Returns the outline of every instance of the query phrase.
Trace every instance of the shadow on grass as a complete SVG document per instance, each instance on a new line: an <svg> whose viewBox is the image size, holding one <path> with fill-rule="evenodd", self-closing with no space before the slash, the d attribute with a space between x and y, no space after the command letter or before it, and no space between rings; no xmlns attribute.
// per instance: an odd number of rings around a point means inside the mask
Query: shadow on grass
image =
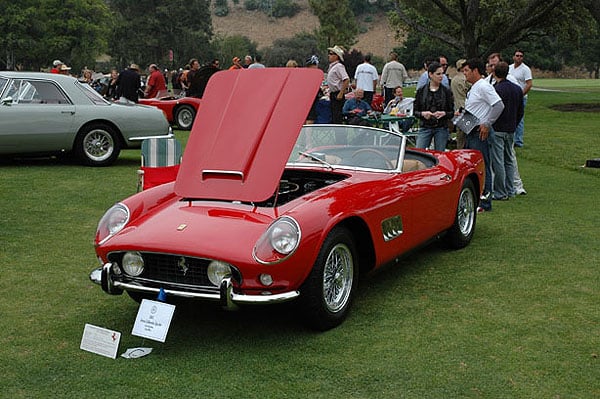
<svg viewBox="0 0 600 399"><path fill-rule="evenodd" d="M84 166L76 157L70 154L66 154L62 155L51 155L41 156L37 155L25 156L0 156L0 167L41 167L64 166ZM113 164L107 167L116 166L139 166L140 164L139 153L136 159L131 156L132 155L126 157L120 156Z"/></svg>
<svg viewBox="0 0 600 399"><path fill-rule="evenodd" d="M176 304L176 311L170 329L166 347L177 347L176 352L196 351L207 345L225 345L242 350L250 342L255 347L262 347L266 350L272 345L279 345L290 340L317 337L321 334L329 334L344 335L346 329L372 329L372 323L361 320L363 313L360 309L365 308L372 312L371 302L385 303L388 298L396 296L398 286L405 286L408 291L412 290L413 275L419 280L423 271L422 257L435 258L437 253L447 251L439 245L434 243L405 257L398 262L385 267L381 270L361 276L350 316L342 325L328 332L322 333L313 330L305 325L298 300L282 304L263 306L244 306L235 311L224 310L216 303L188 300L174 300L168 298L166 302ZM377 317L376 312L368 316L370 320ZM125 294L121 300L131 300ZM136 312L132 312L129 317L134 318Z"/></svg>

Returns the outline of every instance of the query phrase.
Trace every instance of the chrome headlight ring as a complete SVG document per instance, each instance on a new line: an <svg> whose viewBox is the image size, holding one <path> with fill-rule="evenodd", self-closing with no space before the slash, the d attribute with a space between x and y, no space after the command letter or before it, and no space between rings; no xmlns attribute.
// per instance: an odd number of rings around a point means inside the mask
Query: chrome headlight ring
<svg viewBox="0 0 600 399"><path fill-rule="evenodd" d="M274 264L279 263L286 259L294 253L300 244L301 236L301 230L297 221L289 216L284 216L274 221L261 236L255 245L253 252L253 256L256 261L262 264Z"/></svg>
<svg viewBox="0 0 600 399"><path fill-rule="evenodd" d="M124 228L130 220L130 212L128 207L121 203L117 203L106 212L99 222L96 234L96 242L101 245Z"/></svg>

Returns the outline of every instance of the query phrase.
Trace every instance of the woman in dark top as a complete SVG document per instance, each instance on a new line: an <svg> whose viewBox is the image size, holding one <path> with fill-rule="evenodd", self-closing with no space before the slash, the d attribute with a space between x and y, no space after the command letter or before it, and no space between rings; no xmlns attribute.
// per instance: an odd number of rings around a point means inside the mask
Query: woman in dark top
<svg viewBox="0 0 600 399"><path fill-rule="evenodd" d="M434 149L440 151L444 151L446 147L449 137L449 132L448 125L454 113L453 97L452 92L448 88L441 84L444 73L443 67L438 62L432 62L428 68L428 74L429 80L428 84L418 89L415 97L414 110L414 115L420 119L420 127L417 138L417 148L428 148L431 144L432 137L434 140Z"/></svg>
<svg viewBox="0 0 600 399"><path fill-rule="evenodd" d="M119 74L117 70L116 69L112 69L110 78L105 96L108 99L112 101L118 99L117 92L117 81Z"/></svg>

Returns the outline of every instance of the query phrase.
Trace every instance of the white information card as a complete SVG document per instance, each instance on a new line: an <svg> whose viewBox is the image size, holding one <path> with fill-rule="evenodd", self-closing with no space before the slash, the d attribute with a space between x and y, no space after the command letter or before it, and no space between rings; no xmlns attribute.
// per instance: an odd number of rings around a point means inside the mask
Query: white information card
<svg viewBox="0 0 600 399"><path fill-rule="evenodd" d="M80 346L80 349L85 350L100 355L115 359L116 357L121 335L121 333L116 331L103 328L89 324L86 324L84 330Z"/></svg>
<svg viewBox="0 0 600 399"><path fill-rule="evenodd" d="M169 327L176 307L173 305L161 302L143 299L140 305L132 332L133 335L161 342L165 342Z"/></svg>

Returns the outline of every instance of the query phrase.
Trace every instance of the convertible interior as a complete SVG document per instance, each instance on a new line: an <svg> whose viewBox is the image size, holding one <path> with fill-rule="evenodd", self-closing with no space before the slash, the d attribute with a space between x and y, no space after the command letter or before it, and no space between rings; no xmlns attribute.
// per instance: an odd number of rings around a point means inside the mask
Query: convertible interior
<svg viewBox="0 0 600 399"><path fill-rule="evenodd" d="M307 153L300 153L299 162L323 162L330 165L354 167L381 169L389 171L397 170L398 152L398 146L349 146L324 147ZM437 163L436 158L430 155L416 151L406 150L402 167L399 172L407 172L425 169L433 166Z"/></svg>
<svg viewBox="0 0 600 399"><path fill-rule="evenodd" d="M286 169L282 176L276 193L265 201L253 205L267 207L279 206L313 191L338 182L349 176L341 170L337 172L332 172L296 169ZM314 152L302 156L302 162L312 162L316 163L324 161L328 164L379 168L390 170L396 170L396 159L389 159L394 155L390 153L386 154L382 151L382 147L346 146L344 147L337 147L335 153L321 152ZM416 151L406 150L401 173L426 169L434 166L437 162L436 158L432 155Z"/></svg>

